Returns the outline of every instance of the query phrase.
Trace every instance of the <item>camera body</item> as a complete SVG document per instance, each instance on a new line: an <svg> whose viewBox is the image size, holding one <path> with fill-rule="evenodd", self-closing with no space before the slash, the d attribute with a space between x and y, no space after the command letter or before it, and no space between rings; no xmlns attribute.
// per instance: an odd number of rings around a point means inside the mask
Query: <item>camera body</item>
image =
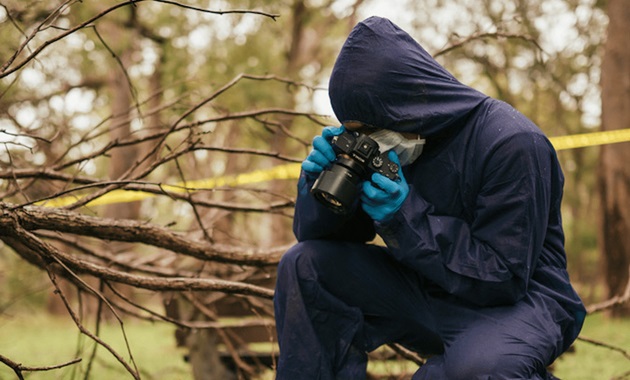
<svg viewBox="0 0 630 380"><path fill-rule="evenodd" d="M358 200L360 191L360 184L364 181L369 179L374 172L379 173L392 180L398 180L399 165L389 159L387 152L381 153L378 144L368 136L354 131L344 131L341 135L335 136L331 139L331 144L338 158L329 169L322 171L311 190L316 199L336 213L343 214L348 214L353 208L354 203Z"/></svg>

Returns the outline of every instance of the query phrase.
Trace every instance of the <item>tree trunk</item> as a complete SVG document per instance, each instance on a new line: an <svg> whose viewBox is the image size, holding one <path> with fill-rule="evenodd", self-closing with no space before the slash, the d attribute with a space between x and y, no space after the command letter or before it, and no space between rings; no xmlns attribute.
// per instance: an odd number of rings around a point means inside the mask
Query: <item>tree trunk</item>
<svg viewBox="0 0 630 380"><path fill-rule="evenodd" d="M129 139L132 135L131 124L134 100L131 95L131 89L126 76L122 71L131 66L134 51L137 47L134 38L135 34L133 30L124 28L116 22L109 25L109 30L113 43L112 47L117 54L122 67L118 66L109 73L108 84L112 116L109 131L109 136L112 141ZM139 145L130 145L112 150L108 172L109 178L113 181L121 179L130 168L135 165L141 153ZM139 218L140 212L140 201L126 203L115 203L106 205L103 213L104 217L114 219L126 219L135 220ZM133 250L133 244L122 242L107 242L104 248L115 255L121 254ZM133 288L124 286L117 286L117 290L133 300ZM114 316L105 308L103 317L110 319Z"/></svg>
<svg viewBox="0 0 630 380"><path fill-rule="evenodd" d="M600 156L599 185L601 205L600 243L604 264L604 275L609 297L622 294L629 279L630 257L630 188L630 146L627 142L602 146ZM627 37L630 33L630 8L625 0L609 0L608 7L609 24L602 67L602 130L611 130L627 128L630 117L630 50L627 45ZM630 306L613 310L615 316L630 315Z"/></svg>
<svg viewBox="0 0 630 380"><path fill-rule="evenodd" d="M193 330L188 339L189 354L188 359L192 366L193 374L195 380L232 380L236 379L236 375L225 368L221 362L218 350L219 343L217 334L214 330L204 329Z"/></svg>

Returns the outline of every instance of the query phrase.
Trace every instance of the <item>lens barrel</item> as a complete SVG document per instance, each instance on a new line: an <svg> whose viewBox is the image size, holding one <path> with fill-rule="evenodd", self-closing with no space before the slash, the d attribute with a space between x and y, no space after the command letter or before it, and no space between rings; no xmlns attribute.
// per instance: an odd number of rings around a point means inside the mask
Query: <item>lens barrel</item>
<svg viewBox="0 0 630 380"><path fill-rule="evenodd" d="M350 213L353 207L354 203L358 200L360 183L364 180L365 170L360 164L349 158L340 158L329 169L322 172L312 187L311 192L320 202L336 213L341 214L346 214Z"/></svg>

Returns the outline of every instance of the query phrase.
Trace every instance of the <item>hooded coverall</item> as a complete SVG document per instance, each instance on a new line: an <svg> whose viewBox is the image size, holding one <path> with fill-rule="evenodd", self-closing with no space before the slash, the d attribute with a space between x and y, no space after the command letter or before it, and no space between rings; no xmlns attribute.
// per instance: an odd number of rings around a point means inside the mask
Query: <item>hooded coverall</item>
<svg viewBox="0 0 630 380"><path fill-rule="evenodd" d="M329 93L334 112L341 122L356 121L380 128L419 134L427 140L423 153L414 163L401 168L410 190L401 208L388 221L374 221L358 206L353 214L341 217L320 204L309 192L316 178L303 171L299 180L293 230L299 242L284 255L278 267L275 306L280 352L277 379L365 379L368 352L386 343L396 342L412 350L431 356L412 379L551 379L546 367L575 341L585 317L585 308L571 285L567 271L560 209L564 178L553 147L538 127L508 104L489 97L459 82L430 56L414 39L387 19L372 17L356 25L343 46L331 74ZM387 247L369 244L378 233Z"/></svg>

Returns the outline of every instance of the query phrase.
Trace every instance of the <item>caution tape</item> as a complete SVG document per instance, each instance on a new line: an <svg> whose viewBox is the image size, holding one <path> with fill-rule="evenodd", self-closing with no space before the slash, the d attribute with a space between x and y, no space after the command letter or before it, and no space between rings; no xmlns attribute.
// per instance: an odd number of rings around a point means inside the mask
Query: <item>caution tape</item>
<svg viewBox="0 0 630 380"><path fill-rule="evenodd" d="M290 164L281 165L268 169L256 170L251 172L230 176L224 176L200 180L183 182L173 185L161 185L160 190L171 193L180 193L193 192L223 187L233 187L265 182L272 180L294 179L299 177L300 169L301 164ZM123 203L137 201L156 196L156 194L147 192L126 190L118 189L120 190L114 190L88 203L89 206L94 206L118 203ZM51 207L61 207L69 205L79 200L79 196L67 196L39 202L40 205Z"/></svg>
<svg viewBox="0 0 630 380"><path fill-rule="evenodd" d="M296 163L276 166L269 169L263 169L231 176L224 176L201 180L184 182L173 185L161 185L160 188L164 191L172 193L184 193L223 187L233 187L265 182L272 180L295 179L299 177L300 165ZM630 141L630 129L615 130L589 133L575 135L551 137L549 139L556 150L562 150L624 142ZM156 196L156 194L147 192L124 190L112 191L97 199L91 201L88 205L93 206L137 201ZM40 202L39 204L51 207L61 207L69 205L81 198L77 196L67 196Z"/></svg>
<svg viewBox="0 0 630 380"><path fill-rule="evenodd" d="M551 137L550 140L556 150L562 150L601 145L630 141L630 129L620 129L618 130L614 130L581 134L575 135Z"/></svg>

